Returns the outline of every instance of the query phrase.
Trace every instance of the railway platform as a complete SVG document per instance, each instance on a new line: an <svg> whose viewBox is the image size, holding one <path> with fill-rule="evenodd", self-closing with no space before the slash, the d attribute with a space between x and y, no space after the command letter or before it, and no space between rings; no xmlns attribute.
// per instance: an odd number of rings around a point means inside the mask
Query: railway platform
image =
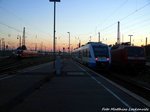
<svg viewBox="0 0 150 112"><path fill-rule="evenodd" d="M127 110L132 109L143 109L147 112L149 111L149 107L138 101L123 91L119 89L108 80L94 73L89 71L82 66L70 59L64 59L60 62L62 62L61 74L57 75L54 74L53 69L53 63L49 63L42 66L39 66L34 69L29 69L25 71L28 71L24 73L24 76L22 74L22 79L17 79L21 81L19 82L24 81L24 84L30 85L31 81L36 86L32 86L32 90L28 85L28 90L26 86L26 91L22 91L21 95L15 98L14 101L7 103L1 112L57 112L92 112L111 111L115 110L120 109L120 112L123 109ZM25 77L30 77L26 83L25 79ZM12 88L8 88L7 92L11 91ZM23 85L18 85L20 86L25 89ZM39 80L43 80L42 84ZM19 86L17 85L16 85L17 88ZM33 81L36 80L35 82ZM15 90L14 93L15 95Z"/></svg>

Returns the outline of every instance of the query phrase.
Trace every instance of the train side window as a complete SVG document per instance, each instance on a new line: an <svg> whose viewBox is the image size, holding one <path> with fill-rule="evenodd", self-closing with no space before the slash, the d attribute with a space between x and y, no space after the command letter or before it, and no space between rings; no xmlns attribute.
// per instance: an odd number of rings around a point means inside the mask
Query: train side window
<svg viewBox="0 0 150 112"><path fill-rule="evenodd" d="M81 58L84 54L83 49L81 52Z"/></svg>
<svg viewBox="0 0 150 112"><path fill-rule="evenodd" d="M86 57L86 50L84 50L84 57Z"/></svg>
<svg viewBox="0 0 150 112"><path fill-rule="evenodd" d="M88 49L88 55L90 59L91 57L91 55L89 50Z"/></svg>
<svg viewBox="0 0 150 112"><path fill-rule="evenodd" d="M80 58L80 51L78 51L78 58Z"/></svg>
<svg viewBox="0 0 150 112"><path fill-rule="evenodd" d="M85 52L87 58L88 56L88 50L86 48Z"/></svg>
<svg viewBox="0 0 150 112"><path fill-rule="evenodd" d="M84 52L84 57L87 57L87 49L85 49Z"/></svg>
<svg viewBox="0 0 150 112"><path fill-rule="evenodd" d="M80 59L81 57L81 51L79 51L78 56Z"/></svg>
<svg viewBox="0 0 150 112"><path fill-rule="evenodd" d="M85 50L83 50L83 55L85 58Z"/></svg>

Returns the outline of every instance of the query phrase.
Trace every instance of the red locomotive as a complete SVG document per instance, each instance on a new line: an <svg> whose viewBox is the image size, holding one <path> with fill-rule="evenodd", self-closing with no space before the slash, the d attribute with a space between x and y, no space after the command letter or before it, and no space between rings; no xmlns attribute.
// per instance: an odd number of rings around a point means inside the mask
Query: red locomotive
<svg viewBox="0 0 150 112"><path fill-rule="evenodd" d="M17 56L22 58L33 57L37 57L38 56L38 52L36 51L25 50L21 50L20 53L18 51Z"/></svg>
<svg viewBox="0 0 150 112"><path fill-rule="evenodd" d="M112 63L112 65L116 65L122 67L120 66L127 67L141 67L145 65L146 59L145 55L145 51L143 47L135 46L131 46L129 42L125 43L124 43L117 45L119 44L114 45L111 49Z"/></svg>
<svg viewBox="0 0 150 112"><path fill-rule="evenodd" d="M32 57L36 57L39 56L39 53L36 51L27 50L26 47L22 46L24 47L19 47L16 49L16 53L15 53L17 57L22 58Z"/></svg>

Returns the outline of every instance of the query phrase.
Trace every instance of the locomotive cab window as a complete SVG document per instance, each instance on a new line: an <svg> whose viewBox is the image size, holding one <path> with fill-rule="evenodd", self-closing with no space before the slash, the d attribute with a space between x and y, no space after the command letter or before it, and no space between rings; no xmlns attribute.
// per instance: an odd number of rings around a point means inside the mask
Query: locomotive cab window
<svg viewBox="0 0 150 112"><path fill-rule="evenodd" d="M140 47L135 47L137 48L133 47L127 47L126 49L128 52L128 56L135 56L139 57L144 56L144 49Z"/></svg>
<svg viewBox="0 0 150 112"><path fill-rule="evenodd" d="M108 53L109 55L108 51L108 47L104 46L93 46L93 50L94 50L95 57L108 57Z"/></svg>

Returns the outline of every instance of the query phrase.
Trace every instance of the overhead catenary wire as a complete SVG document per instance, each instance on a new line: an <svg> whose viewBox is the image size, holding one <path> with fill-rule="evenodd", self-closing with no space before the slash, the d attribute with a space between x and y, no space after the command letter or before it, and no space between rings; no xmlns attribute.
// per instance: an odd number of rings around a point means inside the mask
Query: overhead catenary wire
<svg viewBox="0 0 150 112"><path fill-rule="evenodd" d="M23 32L21 30L17 29L16 28L11 26L4 23L0 22L0 25L2 25L8 28L16 31L17 32Z"/></svg>
<svg viewBox="0 0 150 112"><path fill-rule="evenodd" d="M14 27L1 22L0 21L0 25L2 25L8 28L17 32L18 33L22 33L22 30L20 30ZM27 31L26 34L30 35ZM4 33L3 32L3 34L4 34Z"/></svg>
<svg viewBox="0 0 150 112"><path fill-rule="evenodd" d="M113 11L106 17L102 23L103 24L109 19L110 19L122 8L124 8L122 7L126 5L125 4L129 1L127 0L124 1Z"/></svg>
<svg viewBox="0 0 150 112"><path fill-rule="evenodd" d="M37 28L39 27L35 27L30 24L30 26L29 24L28 22L28 24L20 17L13 12L7 9L0 6L1 9L6 12L12 15L16 18L22 23L26 25L24 26L29 26L27 29L26 30L26 34L27 36L26 37L32 37L36 34L38 34L36 33L33 34L33 30L31 28L32 26L35 32L35 28L37 32ZM2 25L17 32L21 32L22 34L22 30L18 30L18 29L7 24L1 22L1 26ZM38 33L40 33L40 34L37 35L41 35L51 37L50 33L45 33L41 31L38 29ZM41 39L46 42L47 42L47 40L43 38ZM30 39L32 38L28 38ZM29 28L30 27L30 30Z"/></svg>
<svg viewBox="0 0 150 112"><path fill-rule="evenodd" d="M0 25L2 25L8 28L17 32L18 33L22 33L22 30L20 30L14 27L1 22L0 21ZM26 34L27 36L25 37L31 37L28 35L33 35L31 34L27 31ZM0 32L0 34L7 35L6 33ZM48 41L45 39L41 39L46 42Z"/></svg>
<svg viewBox="0 0 150 112"><path fill-rule="evenodd" d="M132 12L126 16L120 19L119 21L123 21L124 20L130 16L131 16L144 8L149 5L150 5L150 2L148 2L148 3L141 7Z"/></svg>
<svg viewBox="0 0 150 112"><path fill-rule="evenodd" d="M128 31L133 28L138 27L141 29L142 28L138 26L140 26L147 23L148 22L150 22L150 18L147 18L141 21L138 21L134 23L127 26L123 26L124 29ZM144 27L146 27L145 25Z"/></svg>
<svg viewBox="0 0 150 112"><path fill-rule="evenodd" d="M115 22L110 25L100 30L103 31L110 28L118 23L116 22Z"/></svg>
<svg viewBox="0 0 150 112"><path fill-rule="evenodd" d="M118 20L121 21L122 21L126 19L139 11L143 9L149 5L150 5L150 2L148 2L148 3L137 9L126 16ZM113 23L105 27L106 28L101 29L101 31L103 31L110 28L118 23L117 22L117 21Z"/></svg>
<svg viewBox="0 0 150 112"><path fill-rule="evenodd" d="M1 6L0 5L0 9L1 9L6 12L12 15L22 23L26 25L24 26L29 26L28 29L32 30L35 29L33 30L37 29L35 30L46 36L50 36L50 34L46 32L41 31L36 25L36 27L32 25L28 22L23 20L20 16L16 15L11 9L11 11ZM32 26L33 29L31 29ZM24 27L23 25L22 27ZM9 26L9 25L8 24L8 26ZM15 27L15 29L16 29L16 28Z"/></svg>

